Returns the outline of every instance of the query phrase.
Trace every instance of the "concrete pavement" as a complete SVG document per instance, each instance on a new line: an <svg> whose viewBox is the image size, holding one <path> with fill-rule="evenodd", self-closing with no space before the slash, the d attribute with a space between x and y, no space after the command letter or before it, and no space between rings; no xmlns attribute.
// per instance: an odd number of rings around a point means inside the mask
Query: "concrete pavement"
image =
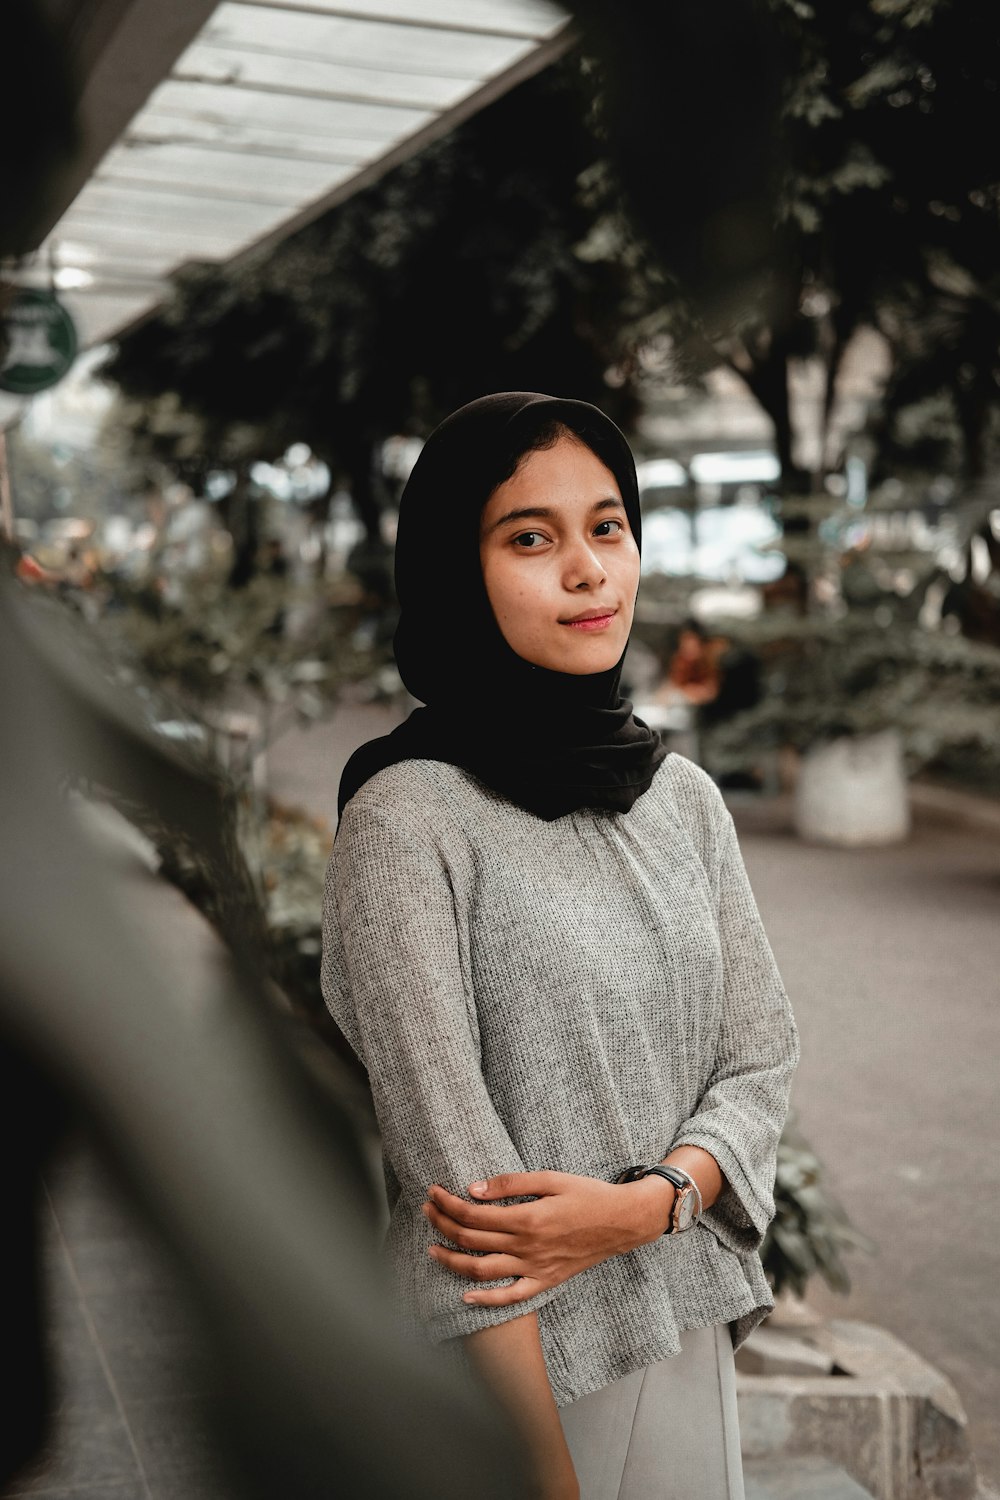
<svg viewBox="0 0 1000 1500"><path fill-rule="evenodd" d="M996 1061L1000 1053L1000 836L918 812L911 840L893 849L841 851L805 846L790 833L787 807L734 807L747 865L767 929L801 1027L803 1057L793 1093L800 1120L854 1222L878 1243L879 1254L852 1258L853 1291L846 1301L816 1286L809 1299L820 1311L883 1325L951 1378L969 1415L971 1443L985 1479L1000 1483L1000 1249L997 1204L1000 1193L1000 1109Z"/></svg>

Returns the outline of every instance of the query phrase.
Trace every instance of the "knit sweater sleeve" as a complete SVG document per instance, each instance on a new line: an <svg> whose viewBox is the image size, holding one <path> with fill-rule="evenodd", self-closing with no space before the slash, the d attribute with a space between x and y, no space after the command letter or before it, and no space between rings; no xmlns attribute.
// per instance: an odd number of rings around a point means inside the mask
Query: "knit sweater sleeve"
<svg viewBox="0 0 1000 1500"><path fill-rule="evenodd" d="M561 1288L551 1288L526 1301L506 1307L471 1306L461 1296L473 1284L430 1259L427 1248L439 1238L419 1209L432 1182L466 1199L471 1181L526 1169L489 1094L483 1074L475 1003L463 968L460 933L447 854L413 808L400 817L363 795L351 799L341 820L327 872L323 914L323 989L327 1004L367 1070L384 1153L399 1184L401 1200L392 1213L406 1216L401 1238L414 1259L403 1278L418 1304L414 1310L432 1340L448 1339L531 1312L556 1296Z"/></svg>
<svg viewBox="0 0 1000 1500"><path fill-rule="evenodd" d="M684 1144L703 1148L716 1158L726 1180L718 1201L704 1214L704 1222L726 1246L741 1254L758 1250L775 1209L773 1196L777 1147L787 1111L791 1079L800 1054L797 1027L749 883L731 816L711 779L698 772L707 806L705 860L717 906L724 975L723 1009L713 1065L698 1107L676 1134L672 1147Z"/></svg>

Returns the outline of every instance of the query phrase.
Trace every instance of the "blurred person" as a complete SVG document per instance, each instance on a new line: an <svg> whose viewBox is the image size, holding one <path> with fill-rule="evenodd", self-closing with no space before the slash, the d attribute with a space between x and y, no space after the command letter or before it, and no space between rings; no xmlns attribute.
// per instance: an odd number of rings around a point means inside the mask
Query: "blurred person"
<svg viewBox="0 0 1000 1500"><path fill-rule="evenodd" d="M704 732L758 703L762 692L760 664L755 653L723 634L712 635L698 620L690 617L681 625L677 644L671 658L665 678L652 700L652 712L681 703L689 707L691 715L689 727L684 733L696 751L695 757L722 787L729 789L760 789L764 772L757 766L718 772L713 769L710 742L706 743ZM684 743L677 740L677 749Z"/></svg>
<svg viewBox="0 0 1000 1500"><path fill-rule="evenodd" d="M25 550L18 557L14 569L15 575L20 581L30 584L58 585L60 576L44 568L34 557L31 553Z"/></svg>
<svg viewBox="0 0 1000 1500"><path fill-rule="evenodd" d="M657 701L666 702L680 698L693 705L702 705L714 699L719 693L721 682L719 660L724 644L722 638L713 638L697 619L689 618L681 624L677 644L670 659L665 680L657 697Z"/></svg>
<svg viewBox="0 0 1000 1500"><path fill-rule="evenodd" d="M43 584L56 585L60 577L39 563L30 550L19 537L8 537L0 528L0 571L11 575L27 585Z"/></svg>
<svg viewBox="0 0 1000 1500"><path fill-rule="evenodd" d="M1000 648L1000 543L987 520L967 541L963 577L950 581L944 593L941 608L942 620L955 619L960 631L967 639ZM978 540L984 566L978 577L974 562L974 540Z"/></svg>
<svg viewBox="0 0 1000 1500"><path fill-rule="evenodd" d="M290 567L288 555L281 537L269 537L261 551L260 572L262 576L282 582L289 580ZM284 635L287 621L287 611L285 603L279 604L271 621L264 631L265 634L280 637Z"/></svg>
<svg viewBox="0 0 1000 1500"><path fill-rule="evenodd" d="M288 577L290 568L289 560L283 540L279 537L269 537L265 543L262 553L261 572L266 576L282 579Z"/></svg>
<svg viewBox="0 0 1000 1500"><path fill-rule="evenodd" d="M96 557L92 550L84 548L80 542L74 541L69 544L59 577L61 591L92 589L95 581L97 568Z"/></svg>
<svg viewBox="0 0 1000 1500"><path fill-rule="evenodd" d="M871 537L867 536L845 550L839 559L839 593L845 604L854 609L873 609L884 597L884 591L872 571L869 554L871 550Z"/></svg>
<svg viewBox="0 0 1000 1500"><path fill-rule="evenodd" d="M761 584L761 596L765 612L784 610L803 617L808 613L809 593L808 576L802 564L787 558L781 578Z"/></svg>
<svg viewBox="0 0 1000 1500"><path fill-rule="evenodd" d="M702 728L720 722L754 706L761 697L760 663L755 653L724 634L711 635L703 625L692 618L681 626L678 643L672 656L666 677L657 696L657 702L685 701L697 709L697 722Z"/></svg>
<svg viewBox="0 0 1000 1500"><path fill-rule="evenodd" d="M640 517L634 461L622 433L587 403L518 392L483 397L452 414L427 441L402 494L395 562L401 614L394 647L403 684L423 703L395 732L362 745L345 768L324 897L322 983L328 1007L367 1071L382 1136L398 1314L410 1332L484 1375L519 1425L542 1500L740 1499L743 1489L732 1352L774 1305L758 1253L772 1211L776 1152L799 1048L795 1023L748 884L731 817L709 776L663 746L618 691L639 579Z"/></svg>

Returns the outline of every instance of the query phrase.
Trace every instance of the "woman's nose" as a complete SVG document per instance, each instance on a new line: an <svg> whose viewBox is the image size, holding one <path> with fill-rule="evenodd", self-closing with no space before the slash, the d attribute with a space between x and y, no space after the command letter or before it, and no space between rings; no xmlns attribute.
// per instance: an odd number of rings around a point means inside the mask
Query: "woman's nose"
<svg viewBox="0 0 1000 1500"><path fill-rule="evenodd" d="M567 556L564 582L567 587L573 589L592 588L597 586L605 580L606 574L601 557L592 546L584 541L575 546Z"/></svg>

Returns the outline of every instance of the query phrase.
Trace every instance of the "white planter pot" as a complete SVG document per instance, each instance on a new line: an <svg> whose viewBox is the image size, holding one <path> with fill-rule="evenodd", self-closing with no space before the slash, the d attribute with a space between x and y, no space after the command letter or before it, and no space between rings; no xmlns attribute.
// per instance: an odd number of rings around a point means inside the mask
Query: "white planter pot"
<svg viewBox="0 0 1000 1500"><path fill-rule="evenodd" d="M885 845L903 840L909 832L910 820L908 785L904 770L900 735L892 728L870 736L842 738L811 750L802 757L795 795L795 827L800 836L811 841L848 846Z"/></svg>

